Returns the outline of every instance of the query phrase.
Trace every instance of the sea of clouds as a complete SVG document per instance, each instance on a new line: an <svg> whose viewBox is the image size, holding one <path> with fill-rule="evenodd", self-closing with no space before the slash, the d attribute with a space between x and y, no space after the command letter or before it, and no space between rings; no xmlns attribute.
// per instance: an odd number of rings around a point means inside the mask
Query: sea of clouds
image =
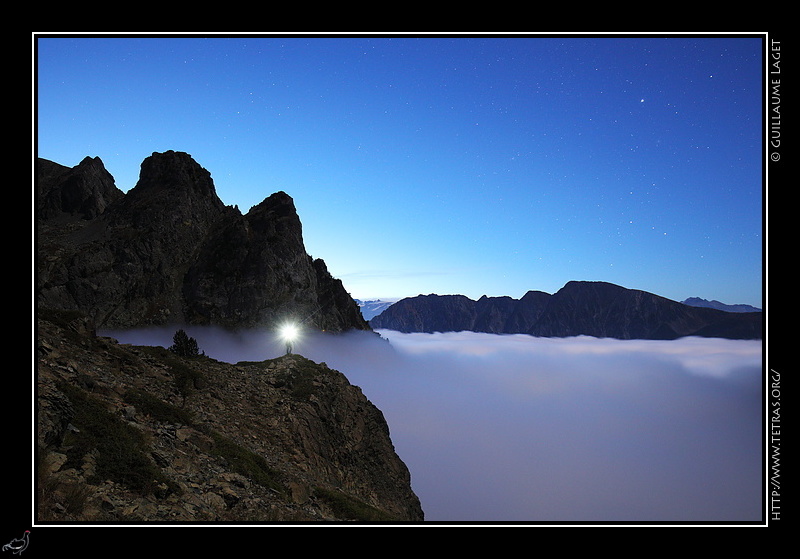
<svg viewBox="0 0 800 559"><path fill-rule="evenodd" d="M756 521L762 518L763 476L762 437L762 342L698 338L665 341L627 341L586 337L556 338L471 333L406 334L380 330L379 335L361 332L335 335L307 334L294 344L294 352L343 372L386 415L395 449L411 471L413 488L421 501L427 520L445 522L580 522ZM210 328L185 328L209 357L228 362L269 359L284 353L284 344L268 331L221 332ZM175 328L106 333L125 343L170 346Z"/></svg>

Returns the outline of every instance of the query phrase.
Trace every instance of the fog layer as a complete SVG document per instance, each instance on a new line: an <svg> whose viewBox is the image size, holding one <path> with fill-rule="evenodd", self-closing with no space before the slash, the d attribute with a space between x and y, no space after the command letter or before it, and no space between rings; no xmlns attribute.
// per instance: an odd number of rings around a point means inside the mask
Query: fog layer
<svg viewBox="0 0 800 559"><path fill-rule="evenodd" d="M414 334L380 331L381 336L363 332L340 335L307 334L294 344L294 352L339 370L384 412L397 452L411 470L413 488L421 500L428 521L758 521L762 511L761 398L762 342L696 338L667 341L626 341L583 337L556 339L470 333ZM228 362L269 359L284 353L284 346L273 333L253 331L232 333L203 328L185 328L209 357ZM107 333L123 342L170 346L175 327L152 330Z"/></svg>

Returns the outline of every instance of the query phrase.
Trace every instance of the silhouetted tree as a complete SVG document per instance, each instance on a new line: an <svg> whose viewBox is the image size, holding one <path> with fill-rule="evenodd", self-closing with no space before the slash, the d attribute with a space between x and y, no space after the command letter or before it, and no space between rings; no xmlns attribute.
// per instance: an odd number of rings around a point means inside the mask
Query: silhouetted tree
<svg viewBox="0 0 800 559"><path fill-rule="evenodd" d="M188 336L183 329L179 329L175 334L173 338L173 345L168 348L171 351L181 356L188 357L194 357L200 355L197 341L193 338Z"/></svg>

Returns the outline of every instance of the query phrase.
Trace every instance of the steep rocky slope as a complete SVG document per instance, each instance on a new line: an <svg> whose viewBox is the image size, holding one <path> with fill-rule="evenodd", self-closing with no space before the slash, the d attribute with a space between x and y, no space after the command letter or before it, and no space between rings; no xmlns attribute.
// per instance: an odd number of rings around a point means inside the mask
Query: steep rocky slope
<svg viewBox="0 0 800 559"><path fill-rule="evenodd" d="M383 414L342 373L294 354L266 361L225 364L203 356L183 357L163 348L128 346L93 334L90 321L73 312L40 312L38 317L37 378L37 521L148 522L205 521L265 522L344 521L422 521L421 505L411 489L409 472L394 450Z"/></svg>
<svg viewBox="0 0 800 559"><path fill-rule="evenodd" d="M36 520L42 522L294 521L422 521L422 508L410 485L410 473L395 452L383 414L340 372L293 354L261 362L227 364L199 355L184 357L163 348L129 346L94 334L99 328L114 329L163 324L205 324L231 328L272 327L291 317L307 328L332 331L370 330L357 305L322 261L305 253L300 220L290 195L277 191L244 214L218 199L210 173L183 152L154 153L142 163L139 181L127 194L120 191L98 158L87 158L73 169L39 158L36 167L36 479Z"/></svg>
<svg viewBox="0 0 800 559"><path fill-rule="evenodd" d="M40 308L78 310L90 316L98 327L123 328L153 324L214 324L228 327L271 326L291 315L311 327L328 330L370 329L340 281L332 277L323 261L307 255L303 242L302 226L291 197L283 192L274 193L243 215L236 207L224 205L217 195L211 175L186 153L172 151L152 154L142 162L139 181L128 193L121 193L99 159L88 157L73 169L40 158L37 162L37 303Z"/></svg>

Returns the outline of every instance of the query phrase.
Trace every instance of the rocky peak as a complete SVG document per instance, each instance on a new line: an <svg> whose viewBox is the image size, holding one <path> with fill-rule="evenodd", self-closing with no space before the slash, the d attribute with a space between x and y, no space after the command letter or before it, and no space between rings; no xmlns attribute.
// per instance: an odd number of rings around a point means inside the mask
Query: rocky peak
<svg viewBox="0 0 800 559"><path fill-rule="evenodd" d="M183 152L168 151L163 153L154 153L142 162L138 182L125 196L121 203L111 208L107 218L120 227L156 228L161 235L187 232L192 228L191 234L195 239L224 214L225 206L216 193L216 188L209 172L202 167L188 154ZM173 227L181 223L184 227Z"/></svg>
<svg viewBox="0 0 800 559"><path fill-rule="evenodd" d="M251 209L249 213L255 216L258 215L271 214L280 217L294 217L297 215L293 199L285 191L279 191L272 194Z"/></svg>
<svg viewBox="0 0 800 559"><path fill-rule="evenodd" d="M302 235L302 225L296 210L293 199L282 190L271 195L257 205L252 207L245 216L247 222L253 233L271 241L280 238L291 241L296 244L302 246L303 242Z"/></svg>
<svg viewBox="0 0 800 559"><path fill-rule="evenodd" d="M63 217L75 217L86 220L90 220L102 214L108 206L121 199L124 195L115 185L113 177L106 170L102 161L97 157L86 157L73 169L40 158L36 164L38 192L37 211L39 218L48 219Z"/></svg>
<svg viewBox="0 0 800 559"><path fill-rule="evenodd" d="M67 228L41 211L40 218L37 266L40 307L79 310L93 317L99 325L114 328L173 323L214 324L228 327L273 326L276 320L291 314L314 319L306 325L333 330L370 329L339 281L334 279L306 253L302 236L302 227L291 197L282 191L271 195L244 216L233 207L225 206L218 197L211 174L184 152L169 151L153 154L143 161L138 184L84 224ZM69 182L63 178L83 171L88 165L71 170L51 162L39 161L40 192L47 192L51 200L62 199Z"/></svg>
<svg viewBox="0 0 800 559"><path fill-rule="evenodd" d="M140 177L138 183L129 193L136 194L153 190L159 190L179 192L186 192L189 196L199 198L212 198L218 200L215 187L210 173L196 162L188 153L169 150L162 153L155 152L144 160L140 169Z"/></svg>

